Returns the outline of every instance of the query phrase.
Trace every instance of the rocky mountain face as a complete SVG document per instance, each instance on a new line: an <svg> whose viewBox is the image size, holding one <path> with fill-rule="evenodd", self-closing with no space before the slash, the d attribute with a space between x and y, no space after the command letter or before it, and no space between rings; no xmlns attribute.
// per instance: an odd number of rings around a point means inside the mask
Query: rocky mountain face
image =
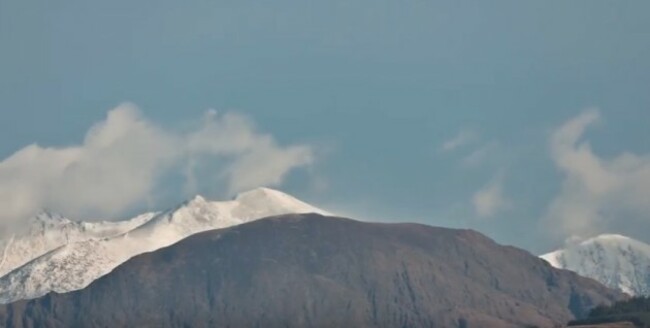
<svg viewBox="0 0 650 328"><path fill-rule="evenodd" d="M157 251L136 256L82 290L65 294L50 294L42 298L0 306L0 325L13 327L332 327L557 327L576 317L582 317L591 307L621 299L624 295L572 272L556 269L544 261L520 249L499 245L475 231L438 228L416 224L390 224L368 223L313 214L295 214L267 218L229 228L196 234L174 245Z"/></svg>
<svg viewBox="0 0 650 328"><path fill-rule="evenodd" d="M570 245L563 249L540 256L556 268L568 269L586 277L592 278L611 288L617 289L633 296L638 295L650 295L650 245L644 243L625 236L613 234L605 234L577 243Z"/></svg>
<svg viewBox="0 0 650 328"><path fill-rule="evenodd" d="M29 299L42 296L51 291L62 293L77 290L85 287L96 279L108 273L116 267L133 256L168 246L198 232L227 227L273 215L292 213L325 212L281 192L266 188L260 188L240 194L231 201L209 201L199 196L165 212L144 214L129 220L113 222L75 222L57 215L44 213L29 221L23 229L1 243L0 273L0 303L7 303L22 299Z"/></svg>

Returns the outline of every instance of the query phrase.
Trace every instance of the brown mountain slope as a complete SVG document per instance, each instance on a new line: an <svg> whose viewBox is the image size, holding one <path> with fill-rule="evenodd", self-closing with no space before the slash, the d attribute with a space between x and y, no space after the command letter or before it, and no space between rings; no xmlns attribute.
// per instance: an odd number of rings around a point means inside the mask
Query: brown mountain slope
<svg viewBox="0 0 650 328"><path fill-rule="evenodd" d="M310 214L274 217L226 229L198 234L168 248L134 258L83 290L63 295L51 294L39 299L0 307L0 323L10 327L110 327L129 326L152 327L486 327L559 326L595 305L623 297L596 282L566 271L558 270L523 250L501 246L474 231L437 228L416 224L377 224Z"/></svg>

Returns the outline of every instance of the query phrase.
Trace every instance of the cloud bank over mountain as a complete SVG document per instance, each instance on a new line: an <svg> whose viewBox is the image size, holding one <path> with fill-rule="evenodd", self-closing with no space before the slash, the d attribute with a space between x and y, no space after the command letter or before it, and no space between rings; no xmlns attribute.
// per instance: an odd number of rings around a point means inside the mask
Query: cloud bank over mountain
<svg viewBox="0 0 650 328"><path fill-rule="evenodd" d="M650 155L625 152L609 157L600 156L593 151L589 141L583 139L587 129L601 121L600 111L588 110L554 130L550 139L550 148L552 160L557 168L563 175L561 190L548 207L545 222L551 226L553 231L561 233L568 237L572 236L587 237L615 228L614 224L620 223L623 218L637 218L644 221L650 220Z"/></svg>
<svg viewBox="0 0 650 328"><path fill-rule="evenodd" d="M282 183L287 174L294 169L310 165L314 160L312 146L302 144L285 146L279 145L271 135L258 132L253 122L245 116L235 112L219 113L213 110L207 111L198 124L191 124L183 131L166 129L145 117L134 104L125 103L109 111L105 119L91 127L80 144L63 147L46 147L36 144L26 146L0 162L0 207L4 208L0 215L0 222L5 224L34 214L45 207L72 217L108 217L117 215L135 205L149 202L155 197L157 184L170 175L183 172L187 193L197 193L201 187L195 173L207 160L211 163L209 176L201 175L200 182L218 185L229 194L259 186L276 186Z"/></svg>

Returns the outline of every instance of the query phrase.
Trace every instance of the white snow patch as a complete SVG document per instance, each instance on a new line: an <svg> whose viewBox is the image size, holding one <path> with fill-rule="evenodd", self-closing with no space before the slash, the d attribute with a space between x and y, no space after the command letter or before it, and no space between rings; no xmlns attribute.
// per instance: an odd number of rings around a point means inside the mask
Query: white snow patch
<svg viewBox="0 0 650 328"><path fill-rule="evenodd" d="M650 245L644 243L622 235L614 234L604 234L547 254L540 256L554 267L571 270L581 275L592 278L611 288L620 290L631 295L650 295Z"/></svg>
<svg viewBox="0 0 650 328"><path fill-rule="evenodd" d="M227 227L275 215L295 213L316 213L328 216L330 214L279 191L266 188L259 188L239 195L231 201L212 202L198 196L171 210L157 214L148 213L123 222L72 222L66 219L55 225L44 230L37 229L38 233L21 237L23 244L20 252L13 247L10 256L22 259L13 261L14 270L2 276L0 271L0 303L7 303L22 299L29 299L39 297L51 291L62 293L84 288L98 278L110 272L116 267L134 256L171 245L189 236L199 232Z"/></svg>

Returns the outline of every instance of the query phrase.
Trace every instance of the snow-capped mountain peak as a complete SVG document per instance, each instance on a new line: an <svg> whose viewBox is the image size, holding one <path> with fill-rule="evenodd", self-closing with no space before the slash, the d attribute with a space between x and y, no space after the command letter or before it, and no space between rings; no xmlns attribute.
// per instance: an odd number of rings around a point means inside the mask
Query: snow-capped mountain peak
<svg viewBox="0 0 650 328"><path fill-rule="evenodd" d="M279 191L267 188L259 188L237 195L234 199L225 201L210 201L201 196L197 196L169 210L158 213L147 213L125 221L75 222L52 215L38 218L44 222L65 222L75 228L63 238L52 239L42 234L37 238L30 235L15 237L8 241L0 240L0 252L4 249L5 258L10 258L14 262L8 263L5 259L0 265L0 270L3 266L7 269L0 273L0 303L42 296L50 291L65 292L81 289L113 269L133 256L171 245L193 234L208 230L224 228L270 216L294 213L317 213L326 215L326 212ZM33 251L34 245L45 243L48 247L39 247L37 251ZM67 229L59 227L50 230L59 233ZM21 247L16 247L15 238L21 240Z"/></svg>
<svg viewBox="0 0 650 328"><path fill-rule="evenodd" d="M43 209L37 214L33 217L34 222L35 221L46 222L69 222L70 220L57 213L55 213L45 209Z"/></svg>
<svg viewBox="0 0 650 328"><path fill-rule="evenodd" d="M283 200L286 202L294 202L298 200L295 198L277 190L272 189L264 187L260 187L255 189L237 194L234 198L235 201L244 202L248 201L251 202L259 202L265 200L273 199L281 201Z"/></svg>
<svg viewBox="0 0 650 328"><path fill-rule="evenodd" d="M28 224L23 227L32 230L39 230L41 231L54 228L59 228L62 226L73 225L72 221L57 213L51 212L47 210L41 210L39 213L28 219Z"/></svg>
<svg viewBox="0 0 650 328"><path fill-rule="evenodd" d="M608 244L615 245L640 244L644 244L631 238L623 235L617 234L602 234L597 236L583 241L581 244L589 245L592 244L604 244L602 245Z"/></svg>
<svg viewBox="0 0 650 328"><path fill-rule="evenodd" d="M190 199L185 202L180 206L191 206L195 205L202 204L206 203L207 201L203 196L199 195L195 195L192 199Z"/></svg>
<svg viewBox="0 0 650 328"><path fill-rule="evenodd" d="M618 289L631 295L650 295L650 245L626 236L615 234L604 234L580 242L570 244L565 248L540 256L555 267L571 270L583 275L594 279L612 288Z"/></svg>
<svg viewBox="0 0 650 328"><path fill-rule="evenodd" d="M292 213L312 213L327 214L327 212L299 200L285 193L268 188L258 188L253 190L241 193L231 200L223 201L210 201L199 195L166 212L162 213L140 227L129 232L129 236L140 238L147 236L155 236L159 243L165 240L174 240L169 243L163 242L166 246L191 234L207 230L222 228L270 216Z"/></svg>
<svg viewBox="0 0 650 328"><path fill-rule="evenodd" d="M232 202L234 206L233 211L240 216L245 216L256 215L256 213L275 213L273 215L292 213L315 213L327 215L327 212L299 200L292 196L277 190L262 187L249 191L238 194Z"/></svg>
<svg viewBox="0 0 650 328"><path fill-rule="evenodd" d="M10 232L8 236L0 237L0 278L13 270L27 264L32 260L68 244L87 240L107 238L127 232L151 219L156 213L146 213L129 220L121 221L91 221L87 222L73 221L59 214L44 210L34 216L27 219L25 223Z"/></svg>
<svg viewBox="0 0 650 328"><path fill-rule="evenodd" d="M262 209L263 208L269 209L273 208L278 209L291 210L303 213L311 212L315 213L326 214L326 212L320 209L299 200L294 197L280 191L263 187L261 187L256 189L238 194L234 199L234 201L239 203L239 205L245 207Z"/></svg>

